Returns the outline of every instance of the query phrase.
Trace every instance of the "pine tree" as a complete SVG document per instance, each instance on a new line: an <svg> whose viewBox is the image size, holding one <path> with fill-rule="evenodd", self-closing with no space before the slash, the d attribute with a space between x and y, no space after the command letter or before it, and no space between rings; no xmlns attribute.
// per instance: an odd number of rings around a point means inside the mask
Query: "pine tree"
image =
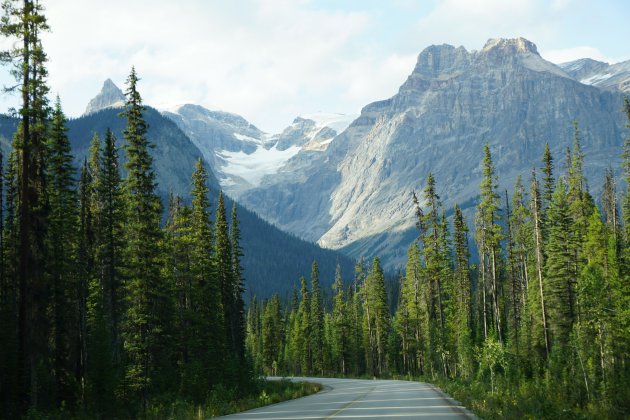
<svg viewBox="0 0 630 420"><path fill-rule="evenodd" d="M315 373L323 375L324 363L323 357L324 335L324 314L321 290L319 283L319 271L317 262L315 260L312 265L311 280L310 318L310 338L311 342L310 346L312 353L312 368Z"/></svg>
<svg viewBox="0 0 630 420"><path fill-rule="evenodd" d="M207 183L208 175L202 161L198 159L193 176L191 230L192 237L191 268L193 276L191 311L199 317L199 321L194 326L190 333L197 341L197 346L193 350L193 359L203 365L198 367L200 376L212 386L220 382L225 372L225 353L228 348L225 326L228 321L225 316L220 278L216 273L216 256L219 250L214 247L213 229L210 216L210 206ZM213 248L218 250L213 253ZM225 235L225 229L221 233Z"/></svg>
<svg viewBox="0 0 630 420"><path fill-rule="evenodd" d="M18 412L25 412L28 407L36 408L52 403L45 400L54 394L48 385L53 382L49 376L51 371L50 366L38 362L50 361L49 336L51 332L46 311L49 300L48 288L45 280L47 208L45 170L45 141L49 111L47 99L48 88L46 84L47 71L45 65L47 58L41 43L41 33L49 29L41 5L32 0L13 1L5 1L2 6L5 13L0 28L0 34L16 41L11 49L2 54L3 61L13 65L12 73L17 79L22 102L18 111L19 127L14 139L14 148L17 152L15 162L17 189L16 223L17 231L16 273L18 286L17 339L18 370L14 386L17 390Z"/></svg>
<svg viewBox="0 0 630 420"><path fill-rule="evenodd" d="M398 331L402 347L403 357L403 366L406 373L421 374L425 373L425 367L428 352L433 344L428 341L429 322L428 313L428 289L420 261L420 251L416 240L409 246L405 275L402 281L399 304L396 315Z"/></svg>
<svg viewBox="0 0 630 420"><path fill-rule="evenodd" d="M543 215L542 204L539 185L536 176L535 168L532 173L532 178L530 191L531 209L533 228L533 238L535 258L535 269L538 286L537 300L538 304L534 306L540 308L540 323L544 340L545 357L548 357L550 352L549 329L549 325L547 319L547 304L545 300L545 284L544 275L545 259L544 248L546 241L543 230Z"/></svg>
<svg viewBox="0 0 630 420"><path fill-rule="evenodd" d="M387 357L386 353L387 341L390 331L390 319L388 307L383 273L379 259L375 256L371 269L366 277L361 293L362 293L364 310L364 334L367 365L372 375L379 376L386 372L387 366Z"/></svg>
<svg viewBox="0 0 630 420"><path fill-rule="evenodd" d="M462 377L467 377L472 374L472 332L474 331L472 307L472 292L471 275L469 265L470 252L468 242L468 229L461 208L456 204L454 210L453 226L454 236L455 266L455 286L454 290L455 298L455 305L454 310L456 318L455 325L455 334L458 360L457 361L458 371Z"/></svg>
<svg viewBox="0 0 630 420"><path fill-rule="evenodd" d="M543 183L541 197L542 209L547 209L551 202L554 189L555 181L553 173L554 166L553 162L553 158L550 151L548 143L545 143L543 158L543 164L542 171L543 175L542 179Z"/></svg>
<svg viewBox="0 0 630 420"><path fill-rule="evenodd" d="M123 285L124 223L125 206L120 173L118 151L114 134L108 128L103 148L96 145L98 138L95 134L94 155L90 165L95 184L92 205L96 226L96 250L95 255L100 285L103 292L103 304L104 316L108 325L114 364L118 367L121 362L121 350L120 325L123 314L123 306L122 289Z"/></svg>
<svg viewBox="0 0 630 420"><path fill-rule="evenodd" d="M520 354L519 344L523 302L521 299L523 292L522 287L524 282L520 279L518 267L518 262L515 250L515 241L513 232L512 217L507 189L505 195L506 240L507 273L508 287L509 293L506 299L506 305L508 338L511 344L515 349L516 355ZM517 187L520 183L520 176L515 183Z"/></svg>
<svg viewBox="0 0 630 420"><path fill-rule="evenodd" d="M47 141L48 164L46 170L48 177L48 186L47 195L49 203L49 211L46 247L49 251L47 257L47 280L51 286L52 298L49 309L53 319L53 336L55 384L54 401L66 401L72 404L77 392L77 385L83 375L81 371L85 369L80 362L80 356L76 350L86 347L80 345L80 336L75 333L82 330L77 315L85 310L78 310L80 286L76 269L77 223L77 197L75 187L75 170L72 164L73 159L66 126L67 120L62 110L59 98L57 98L52 116L50 135ZM79 365L78 372L74 367Z"/></svg>
<svg viewBox="0 0 630 420"><path fill-rule="evenodd" d="M300 280L301 287L300 292L301 298L298 313L298 322L299 328L296 341L297 352L300 357L300 369L302 374L309 374L313 370L311 342L310 336L311 336L311 307L309 292L307 287L306 280L302 277Z"/></svg>
<svg viewBox="0 0 630 420"><path fill-rule="evenodd" d="M233 294L232 301L233 308L232 311L233 315L231 322L232 345L240 359L243 363L244 353L245 327L245 306L243 298L243 294L245 290L243 274L243 270L241 266L241 258L244 254L240 245L240 234L239 221L237 215L237 208L236 203L234 201L231 213L230 234L230 241L232 261Z"/></svg>
<svg viewBox="0 0 630 420"><path fill-rule="evenodd" d="M499 341L503 341L501 321L502 315L501 301L500 260L500 242L503 238L501 227L498 223L500 219L500 200L497 192L498 182L488 143L484 147L483 172L483 178L480 188L480 202L477 208L476 221L476 237L480 253L481 285L483 295L484 338L488 337L487 306L487 292L490 296L490 318L493 324L493 333Z"/></svg>
<svg viewBox="0 0 630 420"><path fill-rule="evenodd" d="M351 307L350 311L351 337L351 354L352 370L357 376L365 371L365 355L363 331L363 324L364 314L362 302L362 295L361 291L367 274L364 260L362 256L355 264L355 274L353 284L350 286L348 295Z"/></svg>
<svg viewBox="0 0 630 420"><path fill-rule="evenodd" d="M115 401L115 391L118 372L113 363L112 333L108 326L105 311L105 298L98 273L96 258L97 236L96 232L98 224L94 213L98 210L94 205L96 192L95 187L98 175L96 168L99 149L96 136L92 143L92 150L90 162L84 162L81 168L79 186L79 215L78 264L80 291L81 320L81 334L84 338L82 348L84 354L82 358L86 370L85 379L86 387L85 394L85 405L97 415L104 416L112 413Z"/></svg>
<svg viewBox="0 0 630 420"><path fill-rule="evenodd" d="M616 184L614 174L611 167L606 169L603 189L602 194L602 206L605 222L611 231L614 237L618 239L619 233L619 216L616 191Z"/></svg>
<svg viewBox="0 0 630 420"><path fill-rule="evenodd" d="M262 355L264 372L269 375L278 375L278 366L281 350L283 346L284 332L281 312L280 297L275 293L270 300L266 302L263 310L262 321Z"/></svg>
<svg viewBox="0 0 630 420"><path fill-rule="evenodd" d="M334 339L333 342L333 352L334 360L340 361L335 370L340 372L345 376L348 372L350 353L351 352L350 345L351 327L350 322L348 302L346 297L344 284L341 273L341 267L338 261L336 268L335 279L332 288L334 293L333 298L332 318Z"/></svg>
<svg viewBox="0 0 630 420"><path fill-rule="evenodd" d="M155 174L153 168L153 160L149 152L152 145L147 138L147 126L143 116L144 107L137 86L138 78L133 67L128 79L127 98L125 109L122 114L127 120L127 126L124 131L127 177L124 182L124 197L126 204L126 213L125 238L126 242L125 257L126 272L124 289L126 309L123 328L123 343L126 356L125 384L131 398L139 398L144 412L153 389L159 388L160 375L165 373L159 369L167 360L167 350L164 345L168 326L169 302L166 286L161 270L161 256L162 232L160 228L161 205L159 197L155 194Z"/></svg>
<svg viewBox="0 0 630 420"><path fill-rule="evenodd" d="M447 338L446 301L445 284L450 274L446 272L448 263L446 259L445 235L440 218L441 203L436 191L435 181L433 174L429 173L424 191L424 199L427 204L427 212L423 213L418 209L418 215L422 218L418 221L418 225L421 229L420 236L425 265L424 272L427 278L428 290L427 308L428 312L428 339L429 345L428 354L433 358L431 362L432 369L441 366L441 370L445 375L448 369L443 356L446 352Z"/></svg>
<svg viewBox="0 0 630 420"><path fill-rule="evenodd" d="M545 266L545 286L548 291L549 325L552 343L562 349L568 345L570 331L576 317L575 298L575 289L572 262L573 258L572 251L572 223L569 206L568 188L561 177L556 186L549 212L549 239L547 245L547 260Z"/></svg>

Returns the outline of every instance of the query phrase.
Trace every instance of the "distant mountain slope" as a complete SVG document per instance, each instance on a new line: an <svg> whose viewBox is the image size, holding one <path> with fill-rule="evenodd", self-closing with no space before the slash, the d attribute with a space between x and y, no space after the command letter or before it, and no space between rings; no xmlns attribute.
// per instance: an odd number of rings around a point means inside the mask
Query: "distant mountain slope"
<svg viewBox="0 0 630 420"><path fill-rule="evenodd" d="M188 191L191 182L190 177L195 163L202 155L185 134L175 124L153 108L147 107L144 115L148 125L148 138L156 146L152 151L157 179L158 192L162 197L166 197L170 191L181 193ZM88 155L90 143L94 133L98 133L101 139L104 139L107 128L111 129L117 138L117 143L122 150L124 141L123 132L126 122L125 118L119 116L121 109L109 107L68 122L69 136L78 164ZM219 183L211 173L209 183L214 189L218 189ZM123 163L125 159L124 153L120 152Z"/></svg>
<svg viewBox="0 0 630 420"><path fill-rule="evenodd" d="M584 84L596 86L601 88L617 90L628 93L630 93L630 60L610 65L611 64L586 58L560 64L559 66L574 78Z"/></svg>
<svg viewBox="0 0 630 420"><path fill-rule="evenodd" d="M582 84L561 68L541 58L534 44L522 38L490 40L481 50L469 52L461 46L437 45L426 48L419 56L416 66L397 94L389 99L367 105L356 120L342 133L335 137L324 151L302 150L288 161L273 177L265 177L260 185L241 196L242 202L282 228L327 247L343 250L351 255L381 255L389 267L402 264L408 244L414 236L414 214L411 203L411 192L421 190L430 171L435 176L439 193L447 210L457 203L469 208L468 217L472 214L481 178L481 164L484 142L490 144L501 185L511 191L515 177L520 174L528 180L533 165L539 165L545 141L549 143L556 160L557 174L562 171L565 148L571 144L573 120L579 121L586 160L586 174L594 192L601 185L604 168L610 165L617 169L625 132L621 93Z"/></svg>
<svg viewBox="0 0 630 420"><path fill-rule="evenodd" d="M212 167L223 189L230 195L236 197L261 184L265 178L273 178L288 160L293 157L301 150L325 150L332 139L350 123L354 117L341 114L315 114L304 117L298 117L282 133L271 135L263 132L240 116L222 111L209 110L198 105L186 104L162 111L164 115L176 122L202 152L205 159Z"/></svg>
<svg viewBox="0 0 630 420"><path fill-rule="evenodd" d="M318 260L323 288L332 284L336 265L338 260L348 280L353 276L354 264L350 259L335 251L323 249L312 243L306 242L280 230L241 206L238 206L238 213L241 224L244 274L247 282L247 296L255 294L261 297L269 297L273 292L288 293L294 285L299 285L299 276L308 276L311 270L311 265L314 260ZM158 185L158 193L165 199L169 190L188 198L194 164L202 154L174 122L149 106L144 114L149 127L148 138L156 146L152 150ZM90 142L95 131L103 139L107 128L111 129L117 137L119 148L123 145L122 131L126 124L125 119L119 116L120 109L108 107L104 109L70 121L68 129L77 168L88 155ZM0 117L0 146L5 156L10 149L11 140L17 127L17 119ZM210 173L209 185L211 201L215 206L220 186L215 177ZM233 203L228 199L226 205L230 209ZM124 152L120 151L121 159L124 159Z"/></svg>

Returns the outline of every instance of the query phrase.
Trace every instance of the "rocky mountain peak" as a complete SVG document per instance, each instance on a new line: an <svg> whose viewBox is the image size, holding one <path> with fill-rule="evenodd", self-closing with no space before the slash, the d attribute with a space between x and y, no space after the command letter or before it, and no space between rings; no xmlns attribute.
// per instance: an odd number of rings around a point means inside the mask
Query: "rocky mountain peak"
<svg viewBox="0 0 630 420"><path fill-rule="evenodd" d="M539 55L535 44L524 38L520 37L518 38L509 39L501 38L493 38L488 40L481 51L483 53L498 53L506 55L523 54L531 53L530 54Z"/></svg>
<svg viewBox="0 0 630 420"><path fill-rule="evenodd" d="M433 45L425 49L419 54L416 66L413 73L431 77L436 77L441 74L450 73L468 62L468 53L464 47L457 47L447 44Z"/></svg>
<svg viewBox="0 0 630 420"><path fill-rule="evenodd" d="M112 80L108 78L104 83L100 93L89 102L84 113L86 115L111 107L123 107L126 100L125 96L121 89L116 86Z"/></svg>

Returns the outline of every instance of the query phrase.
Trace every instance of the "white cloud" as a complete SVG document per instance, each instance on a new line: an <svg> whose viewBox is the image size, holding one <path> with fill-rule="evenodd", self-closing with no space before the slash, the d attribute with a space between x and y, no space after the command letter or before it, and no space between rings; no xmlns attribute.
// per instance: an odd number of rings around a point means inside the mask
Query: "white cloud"
<svg viewBox="0 0 630 420"><path fill-rule="evenodd" d="M597 5L597 19L591 19L587 0L428 0L424 2L397 0L390 2L291 0L241 0L223 1L189 0L168 1L162 0L43 0L52 31L44 37L44 46L49 55L49 79L53 92L60 94L66 112L73 116L81 114L86 104L98 91L106 78L112 78L121 88L133 64L142 79L139 86L146 103L156 105L192 102L241 114L265 131L280 131L297 115L322 111L355 114L367 103L393 96L412 70L418 53L431 44L447 43L479 50L489 38L523 36L535 42L546 58L557 62L585 56L603 60L608 55L624 54L617 40L627 38L628 29L619 24L613 39L606 39L606 20L623 13L603 3ZM8 102L6 96L0 96L0 104L4 108ZM576 34L588 42L575 41Z"/></svg>
<svg viewBox="0 0 630 420"><path fill-rule="evenodd" d="M591 58L596 60L611 63L616 62L607 57L600 51L596 48L589 46L579 46L577 47L559 49L541 52L541 55L547 60L557 64L571 61L582 58Z"/></svg>
<svg viewBox="0 0 630 420"><path fill-rule="evenodd" d="M250 0L238 2L238 6L195 0L159 3L145 0L129 2L121 0L84 0L78 4L72 0L60 0L50 4L47 13L53 32L46 36L45 44L50 57L50 84L60 92L67 112L72 115L80 114L91 97L95 95L104 79L110 77L121 86L132 64L142 79L139 86L146 103L151 104L193 102L225 109L242 114L263 128L272 131L280 129L301 112L305 102L326 102L325 94L331 99L357 96L348 92L354 75L344 70L355 65L355 55L350 45L369 27L370 16L363 12L322 11L310 8L307 2ZM362 70L369 75L374 70L370 67ZM383 66L373 66L378 72Z"/></svg>

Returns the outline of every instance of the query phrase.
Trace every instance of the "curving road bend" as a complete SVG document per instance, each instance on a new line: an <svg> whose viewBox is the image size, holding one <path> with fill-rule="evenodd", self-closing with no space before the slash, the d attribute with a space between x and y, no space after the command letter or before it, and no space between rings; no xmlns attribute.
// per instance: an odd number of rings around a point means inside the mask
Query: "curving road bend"
<svg viewBox="0 0 630 420"><path fill-rule="evenodd" d="M453 419L475 418L470 412L430 384L424 383L394 380L371 380L320 378L293 378L293 380L315 382L322 384L324 388L321 392L307 397L288 401L232 415L220 417L231 420L250 420L267 419L284 420L293 419L297 420L316 419L405 419L428 418Z"/></svg>

